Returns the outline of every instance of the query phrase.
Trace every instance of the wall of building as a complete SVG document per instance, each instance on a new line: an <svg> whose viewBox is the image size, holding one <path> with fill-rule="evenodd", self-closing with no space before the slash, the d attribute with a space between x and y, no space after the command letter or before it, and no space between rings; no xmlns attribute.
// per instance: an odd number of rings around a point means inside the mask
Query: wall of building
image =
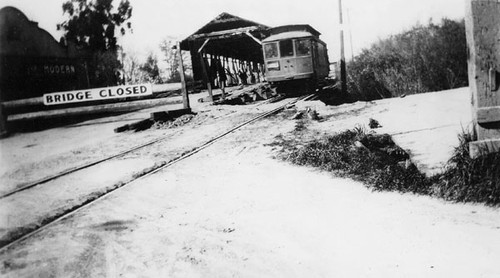
<svg viewBox="0 0 500 278"><path fill-rule="evenodd" d="M79 89L88 87L87 74L85 63L85 53L79 51L73 44L65 45L58 42L46 31L38 27L38 23L30 21L21 11L13 7L5 7L0 10L0 100L4 101L37 97L49 92Z"/></svg>

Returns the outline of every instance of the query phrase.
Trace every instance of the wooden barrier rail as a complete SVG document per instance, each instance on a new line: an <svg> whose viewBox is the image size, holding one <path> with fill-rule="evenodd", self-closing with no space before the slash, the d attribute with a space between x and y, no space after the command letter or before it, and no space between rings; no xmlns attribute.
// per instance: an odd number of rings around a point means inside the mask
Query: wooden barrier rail
<svg viewBox="0 0 500 278"><path fill-rule="evenodd" d="M86 106L52 110L40 111L27 113L7 115L7 121L13 121L37 119L47 119L59 117L67 115L76 116L82 115L97 114L107 112L124 112L142 109L162 105L167 105L182 104L183 100L180 98L173 100L170 98L162 98L158 99L154 99L140 100L127 102Z"/></svg>
<svg viewBox="0 0 500 278"><path fill-rule="evenodd" d="M43 105L43 97L36 97L32 98L16 100L3 102L2 105L5 110L14 110L21 107L32 106ZM168 84L152 84L153 93L159 93L171 91L181 90L182 88L181 83L172 83Z"/></svg>
<svg viewBox="0 0 500 278"><path fill-rule="evenodd" d="M94 105L39 111L24 113L16 113L16 110L29 107L35 108L44 105L43 97L37 97L25 99L9 101L0 103L0 138L8 135L7 126L7 121L14 121L36 119L47 119L70 115L75 116L87 114L95 114L107 112L123 112L152 107L160 105L180 104L184 101L179 97L178 99L166 98L139 100L124 102ZM152 84L153 94L182 90L185 91L181 83L172 83L168 84Z"/></svg>

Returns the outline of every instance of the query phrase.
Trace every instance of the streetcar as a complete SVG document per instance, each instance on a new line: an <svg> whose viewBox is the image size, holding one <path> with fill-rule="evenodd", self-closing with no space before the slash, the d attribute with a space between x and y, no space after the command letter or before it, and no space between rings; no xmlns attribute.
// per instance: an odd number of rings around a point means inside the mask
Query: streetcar
<svg viewBox="0 0 500 278"><path fill-rule="evenodd" d="M311 92L322 81L329 76L329 63L326 44L319 38L320 33L309 25L305 24L299 25L289 25L281 26L269 29L269 36L262 41L265 69L265 74L266 80L279 90L287 87L285 94L292 94L291 91L297 93L297 90Z"/></svg>

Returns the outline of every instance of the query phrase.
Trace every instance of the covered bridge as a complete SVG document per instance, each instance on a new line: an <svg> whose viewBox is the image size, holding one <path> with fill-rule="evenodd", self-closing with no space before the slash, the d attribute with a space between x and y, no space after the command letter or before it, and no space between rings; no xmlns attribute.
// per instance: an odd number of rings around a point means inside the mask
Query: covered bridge
<svg viewBox="0 0 500 278"><path fill-rule="evenodd" d="M192 61L193 74L195 81L203 80L208 81L213 84L215 78L227 78L229 81L239 74L255 74L257 78L262 74L263 68L263 59L261 41L266 37L269 27L261 24L226 13L222 13L204 26L181 42L181 49L190 52Z"/></svg>

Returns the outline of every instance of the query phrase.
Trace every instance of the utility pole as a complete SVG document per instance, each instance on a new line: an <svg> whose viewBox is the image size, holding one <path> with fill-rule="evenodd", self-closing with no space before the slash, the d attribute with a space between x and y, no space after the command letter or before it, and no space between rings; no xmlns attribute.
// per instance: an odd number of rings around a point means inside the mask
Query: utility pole
<svg viewBox="0 0 500 278"><path fill-rule="evenodd" d="M342 14L342 0L338 0L339 6L339 13L340 33L340 47L341 53L340 66L341 86L341 92L343 96L347 93L346 74L346 65L345 61L344 44L344 30Z"/></svg>

